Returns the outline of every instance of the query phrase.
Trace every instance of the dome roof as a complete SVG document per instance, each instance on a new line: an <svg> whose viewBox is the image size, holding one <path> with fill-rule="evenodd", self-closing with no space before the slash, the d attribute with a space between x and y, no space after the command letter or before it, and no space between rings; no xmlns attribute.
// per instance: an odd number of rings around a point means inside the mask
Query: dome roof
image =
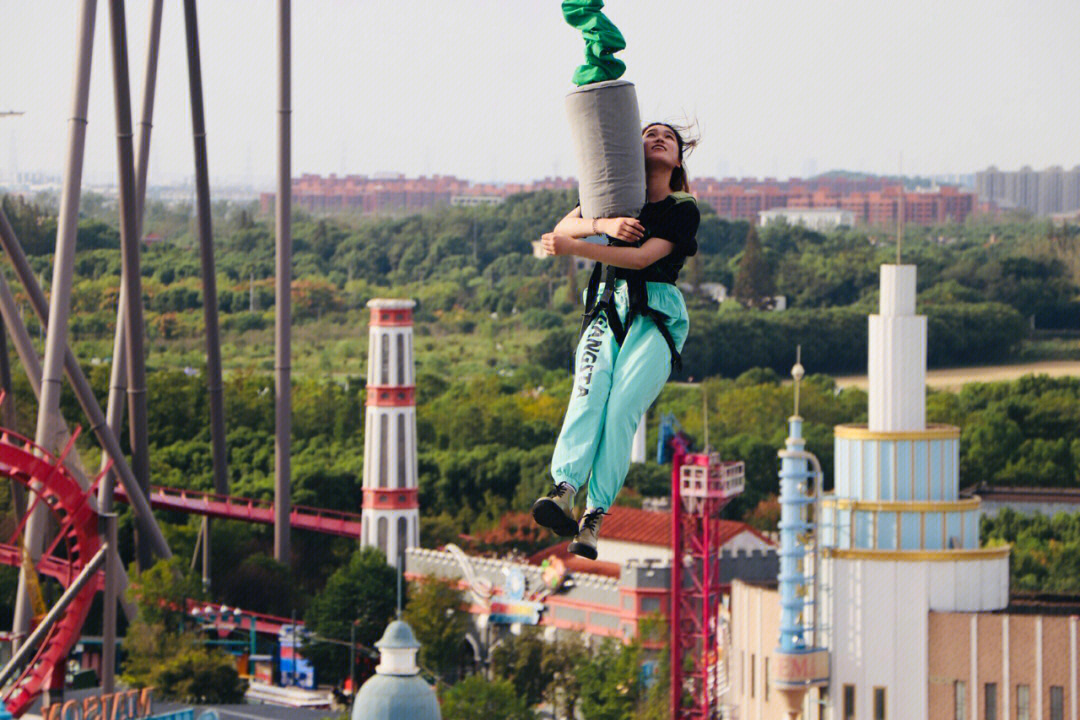
<svg viewBox="0 0 1080 720"><path fill-rule="evenodd" d="M354 702L351 714L351 720L441 720L441 714L434 689L417 675L403 676L376 674L363 684L358 693Z"/></svg>
<svg viewBox="0 0 1080 720"><path fill-rule="evenodd" d="M392 649L419 648L420 644L417 640L410 626L405 622L401 620L395 620L389 624L381 639L374 644L379 650Z"/></svg>

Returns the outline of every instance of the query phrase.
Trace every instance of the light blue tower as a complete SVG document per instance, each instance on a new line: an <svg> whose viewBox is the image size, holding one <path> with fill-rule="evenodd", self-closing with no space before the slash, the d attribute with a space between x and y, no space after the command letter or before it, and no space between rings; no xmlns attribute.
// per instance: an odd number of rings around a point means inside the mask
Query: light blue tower
<svg viewBox="0 0 1080 720"><path fill-rule="evenodd" d="M777 667L771 683L786 699L790 717L797 718L802 709L806 692L810 687L828 683L828 656L826 650L814 646L817 640L818 596L817 568L821 566L817 543L816 523L820 505L822 473L817 458L806 450L802 430L803 419L798 414L799 391L804 369L798 361L792 370L794 382L794 414L788 419L789 431L784 450L777 453L781 459L780 480L780 520L778 526L780 538L778 586L781 611L779 645L775 652Z"/></svg>

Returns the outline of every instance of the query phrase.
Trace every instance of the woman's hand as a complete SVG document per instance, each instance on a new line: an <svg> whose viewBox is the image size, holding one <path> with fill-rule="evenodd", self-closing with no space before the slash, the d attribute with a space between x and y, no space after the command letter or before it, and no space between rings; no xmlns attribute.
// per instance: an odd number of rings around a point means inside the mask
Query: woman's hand
<svg viewBox="0 0 1080 720"><path fill-rule="evenodd" d="M541 239L541 244L543 249L548 256L556 256L572 254L572 247L574 240L568 236L552 232L544 234Z"/></svg>
<svg viewBox="0 0 1080 720"><path fill-rule="evenodd" d="M644 237L645 229L637 219L626 217L598 219L595 226L603 233L611 237L627 242L638 242Z"/></svg>

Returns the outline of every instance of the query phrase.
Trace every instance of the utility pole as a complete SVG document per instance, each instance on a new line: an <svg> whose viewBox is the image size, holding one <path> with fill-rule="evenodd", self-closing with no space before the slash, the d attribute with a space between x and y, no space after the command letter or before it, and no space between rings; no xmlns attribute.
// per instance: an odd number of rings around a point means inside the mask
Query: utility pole
<svg viewBox="0 0 1080 720"><path fill-rule="evenodd" d="M277 0L278 18L278 180L276 204L275 313L275 488L274 511L274 556L277 561L288 566L290 562L291 454L291 272L292 250L291 221L291 0Z"/></svg>

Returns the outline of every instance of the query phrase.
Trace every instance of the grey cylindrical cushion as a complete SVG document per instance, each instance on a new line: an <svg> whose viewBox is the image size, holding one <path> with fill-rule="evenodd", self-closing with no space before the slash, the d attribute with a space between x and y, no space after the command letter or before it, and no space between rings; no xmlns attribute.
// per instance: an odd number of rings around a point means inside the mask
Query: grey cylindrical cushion
<svg viewBox="0 0 1080 720"><path fill-rule="evenodd" d="M640 117L634 84L623 80L613 80L585 85L570 93L565 101L578 164L579 194L583 218L628 217L636 217L645 203L645 170Z"/></svg>

